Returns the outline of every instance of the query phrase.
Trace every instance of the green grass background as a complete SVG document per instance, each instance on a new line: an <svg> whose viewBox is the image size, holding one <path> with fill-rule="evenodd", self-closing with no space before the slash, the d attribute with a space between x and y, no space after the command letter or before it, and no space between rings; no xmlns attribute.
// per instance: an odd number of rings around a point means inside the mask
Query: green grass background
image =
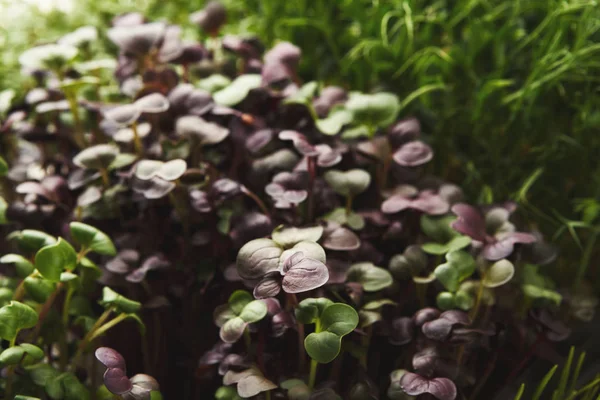
<svg viewBox="0 0 600 400"><path fill-rule="evenodd" d="M402 116L416 115L420 118L436 151L434 170L437 174L461 185L472 199L484 202L501 201L510 198L520 201L545 232L565 236L574 246L574 256L580 257L584 246L597 236L600 190L600 5L591 0L297 0L224 0L230 11L227 31L256 33L268 44L287 39L303 48L301 75L305 80L318 80L360 90L388 90L397 93L403 102ZM76 27L88 24L105 27L113 16L124 11L142 11L151 19L164 19L183 25L187 36L197 38L201 34L187 22L189 13L203 7L203 0L75 0L73 12L43 14L32 9L21 18L2 22L0 88L19 86L18 54L33 44L53 40ZM106 41L99 51L115 51Z"/></svg>

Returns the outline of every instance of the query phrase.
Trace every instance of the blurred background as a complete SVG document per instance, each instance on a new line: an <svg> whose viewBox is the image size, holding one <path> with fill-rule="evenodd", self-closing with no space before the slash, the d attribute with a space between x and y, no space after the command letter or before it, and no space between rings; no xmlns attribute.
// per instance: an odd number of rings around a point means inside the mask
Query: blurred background
<svg viewBox="0 0 600 400"><path fill-rule="evenodd" d="M315 79L357 90L387 90L397 93L402 101L401 117L414 115L420 119L436 152L434 172L462 186L473 201L488 203L510 199L518 201L524 211L539 224L539 228L561 243L565 262L585 262L587 247L594 254L595 241L600 229L600 209L600 6L593 0L297 0L223 0L229 11L228 30L234 33L254 33L268 46L281 40L291 41L302 48L301 78L306 82ZM27 86L19 72L18 55L31 46L52 41L80 26L93 25L99 28L101 37L114 16L127 11L140 11L153 20L166 20L182 25L185 37L196 38L202 34L188 22L188 15L204 6L204 0L0 0L0 90L14 90L18 97ZM105 40L98 51L114 54L117 50Z"/></svg>

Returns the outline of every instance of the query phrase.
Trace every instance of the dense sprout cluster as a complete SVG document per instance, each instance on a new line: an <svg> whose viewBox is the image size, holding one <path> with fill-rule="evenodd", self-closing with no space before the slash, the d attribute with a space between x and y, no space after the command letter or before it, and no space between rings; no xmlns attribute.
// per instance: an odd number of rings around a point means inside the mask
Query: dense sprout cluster
<svg viewBox="0 0 600 400"><path fill-rule="evenodd" d="M399 98L389 93L365 93L300 80L296 70L302 53L294 44L283 42L266 51L256 38L219 35L227 13L219 3L211 3L189 18L202 32L203 41L185 41L179 27L162 22L150 22L136 13L116 17L107 35L119 50L117 60L93 58L96 30L85 26L53 44L32 48L20 58L25 73L31 74L35 87L3 111L0 127L2 190L0 217L10 235L3 245L0 315L11 323L0 325L0 336L10 343L0 355L5 370L4 393L61 399L89 398L92 389L102 398L146 399L159 397L159 388L171 398L194 398L212 391L218 399L260 398L325 399L406 399L426 393L443 400L495 390L480 367L506 353L505 363L518 358L522 348L536 340L563 340L570 331L560 320L567 312L589 319L596 300L584 294L571 294L567 303L541 269L556 258L555 250L520 220L515 204L469 205L460 188L428 174L428 164L435 154L415 117L401 119ZM120 350L141 373L128 378L123 355L111 348L99 347L94 355L106 368L101 386L91 352L103 342ZM140 334L127 327L132 321L140 324ZM509 374L497 369L497 382Z"/></svg>

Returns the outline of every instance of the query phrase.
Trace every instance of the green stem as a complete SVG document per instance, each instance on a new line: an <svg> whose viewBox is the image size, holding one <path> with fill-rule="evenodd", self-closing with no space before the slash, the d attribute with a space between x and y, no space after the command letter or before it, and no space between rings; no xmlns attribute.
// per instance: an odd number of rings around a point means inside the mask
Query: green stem
<svg viewBox="0 0 600 400"><path fill-rule="evenodd" d="M62 290L64 286L64 283L59 283L52 294L51 294L43 305L40 311L37 323L30 337L30 342L34 342L38 335L41 329L41 327L47 315L55 300L58 295Z"/></svg>
<svg viewBox="0 0 600 400"><path fill-rule="evenodd" d="M369 325L366 329L366 335L362 336L361 341L363 347L364 352L362 353L360 358L360 362L363 367L366 371L368 364L368 353L370 345L370 342L372 337L373 329L372 325Z"/></svg>
<svg viewBox="0 0 600 400"><path fill-rule="evenodd" d="M12 387L14 376L14 369L15 367L16 366L12 365L8 367L7 374L7 380L6 384L5 397L6 399L10 399L12 394ZM16 343L16 334L15 336L10 342L9 347L14 347Z"/></svg>
<svg viewBox="0 0 600 400"><path fill-rule="evenodd" d="M72 288L69 288L66 295L63 305L62 316L62 320L64 328L66 329L68 324L69 316L69 312L70 304L74 291Z"/></svg>
<svg viewBox="0 0 600 400"><path fill-rule="evenodd" d="M83 352L89 343L92 339L92 336L99 327L108 319L110 315L113 311L112 307L106 310L99 318L82 340L79 345L77 351L72 360L71 365L72 370L75 370L77 364Z"/></svg>
<svg viewBox="0 0 600 400"><path fill-rule="evenodd" d="M242 192L256 203L261 210L266 216L270 217L270 213L263 201L253 192L244 186L242 186Z"/></svg>
<svg viewBox="0 0 600 400"><path fill-rule="evenodd" d="M175 189L169 193L169 198L174 208L177 215L181 222L186 240L189 240L190 236L190 227L188 215L187 204L186 202L181 201L179 197L175 195Z"/></svg>
<svg viewBox="0 0 600 400"><path fill-rule="evenodd" d="M318 362L316 360L312 359L311 358L311 363L309 379L309 387L311 391L314 389L316 378L316 374L318 366Z"/></svg>
<svg viewBox="0 0 600 400"><path fill-rule="evenodd" d="M70 93L67 96L67 100L69 104L71 112L73 116L74 128L74 139L78 147L82 149L86 147L85 138L82 127L81 122L77 100L74 94Z"/></svg>
<svg viewBox="0 0 600 400"><path fill-rule="evenodd" d="M99 170L99 171L101 175L102 182L105 188L108 188L110 185L110 181L108 173L109 172L105 169L103 168Z"/></svg>
<svg viewBox="0 0 600 400"><path fill-rule="evenodd" d="M31 274L20 282L13 296L13 300L17 301L21 301L23 298L25 294L25 290L24 283L27 278L32 277L37 277L40 273L36 270L34 270Z"/></svg>
<svg viewBox="0 0 600 400"><path fill-rule="evenodd" d="M316 375L318 366L318 361L311 359L310 371L309 376L309 387L312 391L314 388L316 379ZM321 323L319 319L317 319L315 323L315 333L320 333L321 331Z"/></svg>
<svg viewBox="0 0 600 400"><path fill-rule="evenodd" d="M421 283L415 282L416 288L416 292L419 303L421 308L427 307L426 306L426 299L427 283Z"/></svg>
<svg viewBox="0 0 600 400"><path fill-rule="evenodd" d="M128 317L128 315L124 313L123 313L118 316L112 320L108 322L96 330L96 332L91 336L90 341L92 341L106 332L110 329L118 324L124 320Z"/></svg>
<svg viewBox="0 0 600 400"><path fill-rule="evenodd" d="M484 287L483 282L485 278L485 274L483 272L479 284L479 286L476 298L476 302L472 312L471 315L471 319L474 323L476 319L481 305L481 301L483 294Z"/></svg>
<svg viewBox="0 0 600 400"><path fill-rule="evenodd" d="M591 389L593 389L596 385L600 384L600 378L596 378L596 379L580 389L573 392L566 400L570 400L574 399L579 395Z"/></svg>
<svg viewBox="0 0 600 400"><path fill-rule="evenodd" d="M137 122L133 122L131 126L134 138L134 148L136 153L139 157L143 157L143 155L144 151L142 142L140 137L139 134L137 126Z"/></svg>
<svg viewBox="0 0 600 400"><path fill-rule="evenodd" d="M593 234L587 241L581 261L576 274L575 284L575 288L579 288L582 281L586 274L595 245L600 231L594 230Z"/></svg>
<svg viewBox="0 0 600 400"><path fill-rule="evenodd" d="M248 327L246 327L243 334L244 338L244 340L248 355L251 356L252 351L251 346L251 339L250 332Z"/></svg>
<svg viewBox="0 0 600 400"><path fill-rule="evenodd" d="M346 204L345 209L347 217L349 214L350 216L350 214L352 210L352 206L353 200L352 196L347 196L346 199Z"/></svg>
<svg viewBox="0 0 600 400"><path fill-rule="evenodd" d="M305 334L304 329L304 325L298 321L297 325L298 331L298 371L303 371L305 367L305 362L304 341L304 336Z"/></svg>

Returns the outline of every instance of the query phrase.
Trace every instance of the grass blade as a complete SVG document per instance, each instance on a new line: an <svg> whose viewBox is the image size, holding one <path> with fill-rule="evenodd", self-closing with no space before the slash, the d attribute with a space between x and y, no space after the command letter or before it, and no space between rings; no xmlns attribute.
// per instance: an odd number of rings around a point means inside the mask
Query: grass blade
<svg viewBox="0 0 600 400"><path fill-rule="evenodd" d="M575 390L575 386L579 377L580 372L584 361L585 359L586 353L582 352L579 357L575 370L570 383L569 386L567 393L571 393Z"/></svg>
<svg viewBox="0 0 600 400"><path fill-rule="evenodd" d="M562 369L560 380L558 388L554 391L553 398L557 399L561 399L564 395L567 385L570 373L572 363L574 355L574 347L571 347L569 353L567 360Z"/></svg>
<svg viewBox="0 0 600 400"><path fill-rule="evenodd" d="M558 367L558 365L555 365L544 377L538 386L532 398L532 400L539 400L543 392L552 378Z"/></svg>
<svg viewBox="0 0 600 400"><path fill-rule="evenodd" d="M520 386L519 390L516 395L514 399L515 400L520 400L522 396L524 393L525 388L525 384L524 383Z"/></svg>

